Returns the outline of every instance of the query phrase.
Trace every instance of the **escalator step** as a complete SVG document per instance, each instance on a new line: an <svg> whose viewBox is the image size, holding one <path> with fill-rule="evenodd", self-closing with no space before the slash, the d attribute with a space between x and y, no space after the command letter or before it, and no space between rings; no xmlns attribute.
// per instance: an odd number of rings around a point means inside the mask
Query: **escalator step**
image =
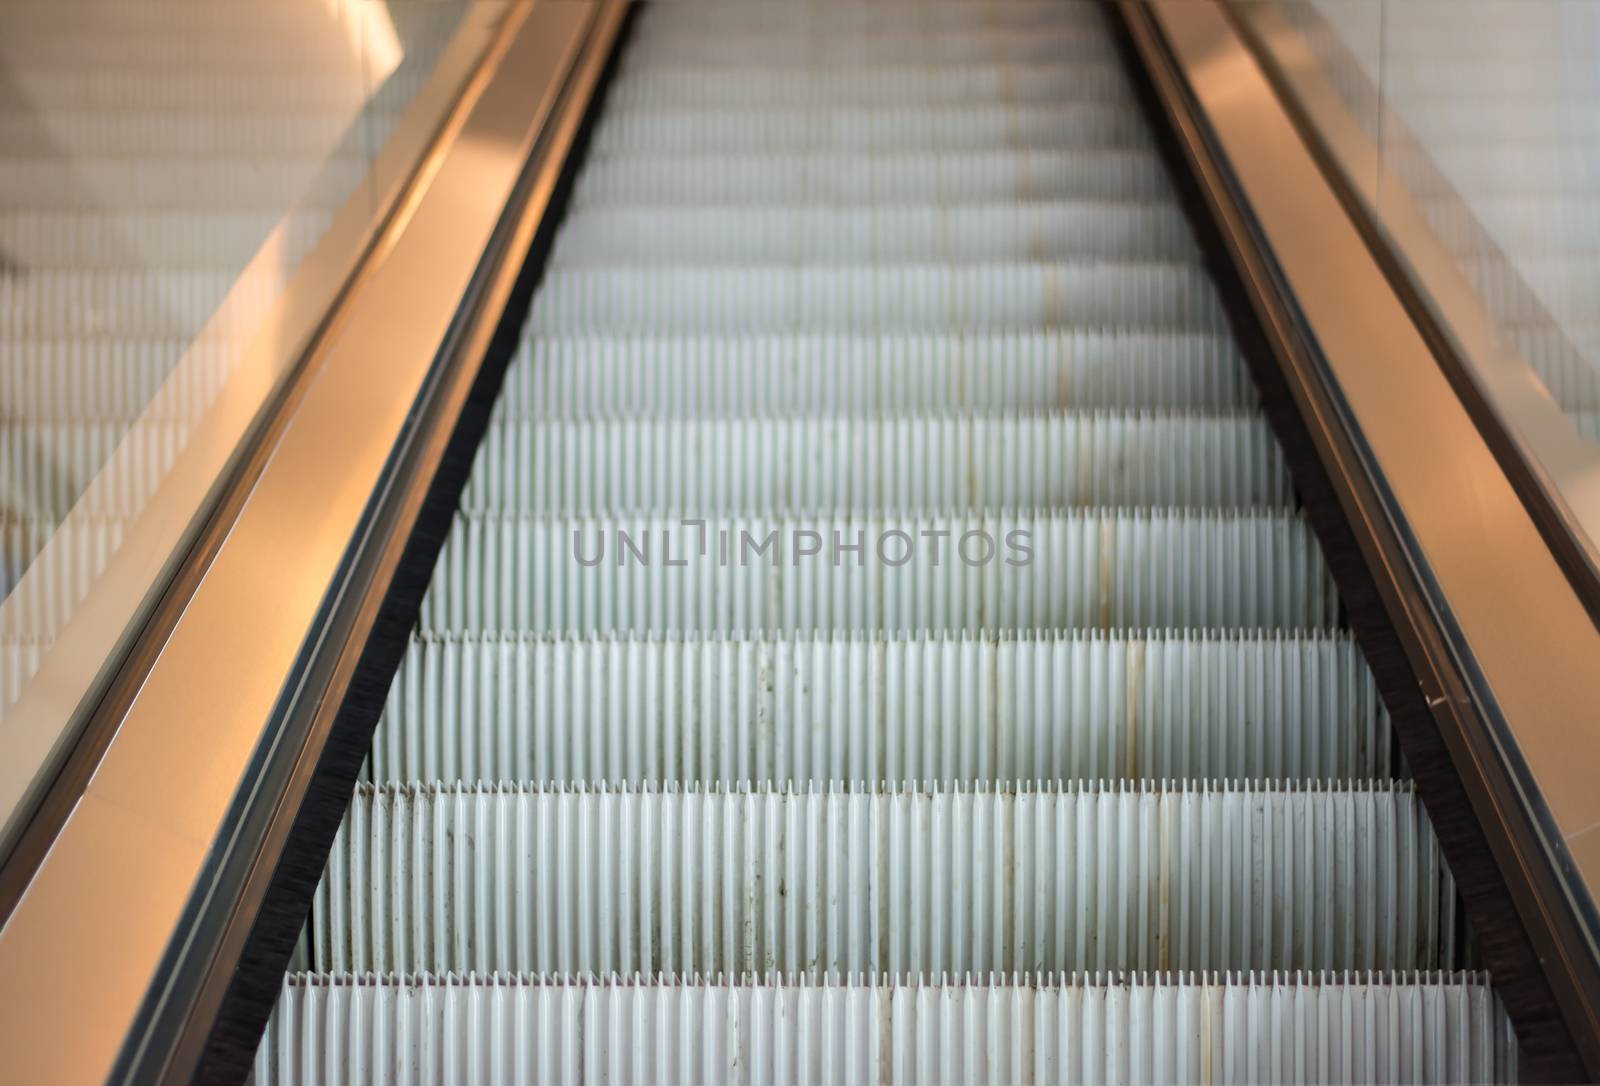
<svg viewBox="0 0 1600 1086"><path fill-rule="evenodd" d="M1182 211L1164 202L1117 202L967 204L955 208L930 205L866 205L853 207L708 205L691 208L615 207L572 213L566 220L551 259L554 266L601 265L780 263L788 261L894 263L1070 259L1199 262L1200 255Z"/></svg>
<svg viewBox="0 0 1600 1086"><path fill-rule="evenodd" d="M191 344L179 339L77 339L9 341L0 338L0 400L13 417L39 423L92 419L132 421L153 406L161 418L173 421L199 418L223 386L238 357L239 345L216 341ZM164 394L158 404L151 402L159 390ZM184 364L174 368L174 361L183 358Z"/></svg>
<svg viewBox="0 0 1600 1086"><path fill-rule="evenodd" d="M211 269L236 274L275 229L282 229L281 258L288 267L297 264L326 230L333 216L328 210L300 211L287 217L269 212L205 214L191 210L167 212L112 211L0 211L0 252L31 270L125 269L138 272Z"/></svg>
<svg viewBox="0 0 1600 1086"><path fill-rule="evenodd" d="M802 331L859 333L984 331L1082 327L1218 333L1228 329L1221 301L1208 275L1201 267L1168 263L1101 262L1084 263L754 267L555 268L549 271L535 297L528 327L533 334L640 333L740 334Z"/></svg>
<svg viewBox="0 0 1600 1086"><path fill-rule="evenodd" d="M968 203L998 201L1172 199L1173 189L1154 151L1084 149L1067 156L1011 147L986 151L878 152L868 156L822 151L783 154L635 155L591 160L575 183L573 206L741 204L751 206L792 205L802 201L832 204Z"/></svg>
<svg viewBox="0 0 1600 1086"><path fill-rule="evenodd" d="M373 781L514 780L549 783L698 783L852 781L859 783L1054 781L1077 779L1384 779L1393 775L1391 728L1359 651L1345 635L1121 635L1042 633L1003 639L797 635L767 639L676 638L419 637L413 641L392 684L366 776Z"/></svg>
<svg viewBox="0 0 1600 1086"><path fill-rule="evenodd" d="M59 155L63 147L128 157L205 159L216 153L267 156L279 152L312 156L325 155L337 146L351 124L349 114L228 116L219 114L173 114L165 111L128 115L89 110L73 112L64 109L52 112L48 127L40 126L34 115L0 115L0 143L10 155L31 156ZM71 56L63 58L63 65L83 63L86 58Z"/></svg>
<svg viewBox="0 0 1600 1086"><path fill-rule="evenodd" d="M1078 147L1152 149L1152 137L1139 112L1126 104L1077 103L1067 106L994 105L986 106L785 109L608 110L595 129L593 147L595 155L714 153L764 154L822 150L873 153L940 149L962 151L998 149L1019 145L1048 150L1069 151Z"/></svg>
<svg viewBox="0 0 1600 1086"><path fill-rule="evenodd" d="M759 102L762 108L829 108L915 103L925 108L1006 103L1040 105L1069 100L1127 103L1131 92L1129 79L1119 64L1104 61L1070 66L1049 63L1004 65L991 63L907 64L818 71L792 68L737 70L710 70L690 65L641 68L619 77L606 94L609 107L619 111L727 108L730 103Z"/></svg>
<svg viewBox="0 0 1600 1086"><path fill-rule="evenodd" d="M1234 344L1224 335L1117 332L1003 332L987 334L865 335L778 335L717 338L595 335L524 340L494 410L498 418L559 418L606 414L651 414L658 417L733 417L791 412L821 415L950 411L1047 410L1060 407L1219 411L1253 406L1256 396Z"/></svg>
<svg viewBox="0 0 1600 1086"><path fill-rule="evenodd" d="M897 506L947 509L1068 507L1085 505L1218 506L1285 506L1291 499L1287 468L1270 430L1260 416L1128 413L1055 413L1001 416L925 416L871 419L833 417L709 420L606 419L554 422L499 422L489 427L461 505L467 512L583 512L668 509L710 514L778 507L856 509Z"/></svg>
<svg viewBox="0 0 1600 1086"><path fill-rule="evenodd" d="M881 631L1267 627L1318 628L1330 625L1338 614L1334 586L1307 521L1292 512L1056 511L982 514L880 513L709 518L702 525L671 516L582 518L460 514L442 550L421 614L421 628L434 632L474 630L688 632L787 630Z"/></svg>
<svg viewBox="0 0 1600 1086"><path fill-rule="evenodd" d="M245 149L232 156L221 153L184 162L180 180L171 169L152 169L150 161L88 148L83 154L73 156L70 167L71 184L63 184L63 165L59 156L27 156L19 153L0 162L0 191L6 192L9 205L39 210L76 211L84 207L85 193L116 193L115 206L129 211L240 212L250 208L265 213L281 212L286 193L305 193L315 178L323 179L328 192L343 194L353 191L371 166L366 155L280 155L266 160Z"/></svg>
<svg viewBox="0 0 1600 1086"><path fill-rule="evenodd" d="M979 1082L1086 1083L1206 1082L1449 1083L1511 1080L1515 1075L1515 1048L1487 980L1476 973L1121 974L1101 976L766 978L661 978L301 974L290 977L259 1052L254 1075L259 1086L305 1086L361 1081L704 1083L962 1084Z"/></svg>
<svg viewBox="0 0 1600 1086"><path fill-rule="evenodd" d="M0 481L0 508L42 520L59 520L65 517L93 481L99 479L84 508L93 515L130 516L145 508L183 448L191 426L185 422L147 419L135 426L126 421L16 423L0 421L0 462L6 466Z"/></svg>
<svg viewBox="0 0 1600 1086"><path fill-rule="evenodd" d="M121 543L129 522L124 518L77 514L64 522L0 514L0 594L9 594L26 571L34 572L35 588L30 594L7 599L6 632L34 637L53 637L72 615ZM52 537L59 538L50 563L35 563L35 558Z"/></svg>
<svg viewBox="0 0 1600 1086"><path fill-rule="evenodd" d="M1420 801L1408 784L1116 785L1077 782L1057 788L852 790L542 789L532 785L359 787L311 909L312 965L333 970L731 974L772 971L967 972L1109 969L1407 969L1457 966L1454 892Z"/></svg>
<svg viewBox="0 0 1600 1086"><path fill-rule="evenodd" d="M645 14L640 17L639 33L652 41L691 34L697 31L759 33L797 31L850 35L940 31L959 31L966 34L1003 28L1034 28L1054 26L1104 27L1104 15L1094 4L1068 3L1057 0L1003 0L997 3L974 4L961 0L919 0L819 6L804 4L730 2L726 0L698 0L689 10L667 14Z"/></svg>
<svg viewBox="0 0 1600 1086"><path fill-rule="evenodd" d="M41 661L52 645L51 640L0 633L0 722L4 719L5 710L18 700L26 683L36 671ZM4 583L0 581L0 589L9 589Z"/></svg>
<svg viewBox="0 0 1600 1086"><path fill-rule="evenodd" d="M193 338L213 315L223 300L231 295L239 309L234 314L231 338L242 338L256 330L282 286L277 282L237 280L235 272L166 269L159 277L130 270L82 271L38 270L19 278L0 277L0 344L79 337L103 337L111 339Z"/></svg>
<svg viewBox="0 0 1600 1086"><path fill-rule="evenodd" d="M775 36L756 32L662 35L654 40L646 27L635 41L639 51L624 59L620 69L625 73L644 68L693 65L711 70L793 68L808 70L857 69L909 63L936 65L967 63L1028 64L1049 62L1064 66L1079 62L1104 63L1110 45L1099 23L1055 28L1003 28L996 30L935 29L926 31L917 28L856 38L842 34L821 34L812 39L792 34ZM648 50L649 62L637 58Z"/></svg>

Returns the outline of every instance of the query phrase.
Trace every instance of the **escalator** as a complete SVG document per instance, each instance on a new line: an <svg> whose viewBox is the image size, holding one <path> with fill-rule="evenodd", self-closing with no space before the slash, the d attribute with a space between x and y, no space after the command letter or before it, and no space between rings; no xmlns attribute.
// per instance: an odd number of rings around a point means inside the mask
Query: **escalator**
<svg viewBox="0 0 1600 1086"><path fill-rule="evenodd" d="M1402 119L1366 107L1397 87L1362 41L1369 13L1313 0L819 0L803 3L445 0L307 0L215 11L192 0L86 1L82 12L19 4L0 50L0 180L0 713L0 1046L17 1081L490 1082L1560 1082L1600 1075L1600 750L1584 729L1600 690L1600 554L1583 530L1600 461L1574 452L1592 372L1510 261L1458 291L1408 223L1409 197L1471 271L1499 252ZM1555 399L1518 416L1540 393L1501 356L1500 389L1480 388L1484 322L1480 301ZM1433 44L1420 15L1399 20L1418 72L1496 48L1468 29ZM1449 137L1498 179L1500 146L1478 147L1455 119ZM1518 203L1522 234L1551 242L1554 227ZM1503 15L1519 49L1541 24ZM1527 118L1494 114L1507 143Z"/></svg>
<svg viewBox="0 0 1600 1086"><path fill-rule="evenodd" d="M1103 7L999 1L905 6L657 5L637 14L442 551L255 1064L256 1081L825 1081L1514 1080L1518 1055L1433 832L1251 379Z"/></svg>

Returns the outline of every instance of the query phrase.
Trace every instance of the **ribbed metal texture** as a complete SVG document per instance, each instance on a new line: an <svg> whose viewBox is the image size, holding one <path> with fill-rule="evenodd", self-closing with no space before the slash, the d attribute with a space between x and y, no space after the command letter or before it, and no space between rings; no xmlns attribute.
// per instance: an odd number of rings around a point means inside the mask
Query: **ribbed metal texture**
<svg viewBox="0 0 1600 1086"><path fill-rule="evenodd" d="M317 165L303 160L221 155L184 163L185 186L174 187L170 173L151 169L149 162L99 151L73 157L71 168L80 185L62 186L60 159L17 158L0 162L0 187L16 205L42 210L77 211L83 206L84 192L116 192L119 205L130 210L209 210L232 211L250 208L281 212L286 192L302 191ZM365 158L335 157L328 162L323 176L332 191L351 192L370 167ZM217 95L220 81L210 79L208 94ZM80 79L83 73L74 70L71 78Z"/></svg>
<svg viewBox="0 0 1600 1086"><path fill-rule="evenodd" d="M1001 638L803 634L778 638L422 636L413 642L392 685L366 774L373 781L506 780L549 782L675 783L840 781L936 784L1114 778L1385 779L1393 774L1391 729L1359 650L1346 636L1160 633L1139 636L1039 633Z"/></svg>
<svg viewBox="0 0 1600 1086"><path fill-rule="evenodd" d="M680 517L539 517L500 514L460 515L443 550L420 617L424 630L517 629L533 631L726 632L766 630L967 631L1055 628L1323 626L1337 614L1333 585L1308 524L1293 512L1197 512L1133 509L968 514L882 514L709 518L692 525Z"/></svg>
<svg viewBox="0 0 1600 1086"><path fill-rule="evenodd" d="M1041 149L1066 150L1077 146L1146 148L1152 145L1152 137L1140 113L1125 103L1084 102L1065 108L1053 105L1013 104L913 107L836 106L817 108L716 108L609 112L596 128L594 143L597 153L791 153L797 150L892 151L945 147L955 150L979 150L1023 143Z"/></svg>
<svg viewBox="0 0 1600 1086"><path fill-rule="evenodd" d="M979 971L1134 968L1433 968L1455 964L1454 896L1419 801L1407 786L1073 785L1041 790L716 790L546 789L515 787L359 789L312 910L313 961L319 968L393 971L734 972L778 970Z"/></svg>
<svg viewBox="0 0 1600 1086"><path fill-rule="evenodd" d="M537 338L525 341L496 404L496 418L572 419L611 414L714 418L804 412L810 415L971 411L1001 412L1058 408L1226 411L1255 405L1255 395L1233 342L1221 334L1062 331L908 335L779 335L736 337L666 336Z"/></svg>
<svg viewBox="0 0 1600 1086"><path fill-rule="evenodd" d="M1291 497L1285 462L1264 420L1247 415L1101 413L1021 415L661 420L648 418L554 422L501 422L489 428L461 504L469 511L567 512L675 509L699 515L773 508L1044 508L1083 505L1210 506L1283 506Z"/></svg>
<svg viewBox="0 0 1600 1086"><path fill-rule="evenodd" d="M860 156L824 149L758 155L635 155L592 160L578 180L573 197L576 206L739 204L749 206L789 205L801 200L841 204L939 203L1089 199L1107 201L1172 199L1173 189L1154 150L1086 148L1070 156L1019 147L976 151L899 151Z"/></svg>
<svg viewBox="0 0 1600 1086"><path fill-rule="evenodd" d="M1050 105L1069 96L1079 101L1127 102L1131 87L1127 76L1119 64L1103 61L1065 67L1047 63L1026 64L958 63L939 65L908 63L826 71L789 68L732 71L676 66L632 70L620 76L607 95L613 110L682 110L723 106L737 96L757 97L765 105L781 108L815 108L887 105L915 101L931 107L1004 102ZM718 15L728 18L726 8Z"/></svg>
<svg viewBox="0 0 1600 1086"><path fill-rule="evenodd" d="M1184 263L1085 261L1031 263L756 266L739 268L674 265L599 268L570 265L550 270L534 300L529 329L538 334L610 333L733 334L792 332L935 332L1113 326L1219 333L1228 327L1221 301L1204 269Z"/></svg>
<svg viewBox="0 0 1600 1086"><path fill-rule="evenodd" d="M12 416L36 422L122 419L130 423L148 408L169 413L175 419L198 417L219 391L238 353L234 344L202 343L187 347L180 341L87 342L66 339L17 343L0 341L0 398ZM172 360L186 353L188 364L169 375ZM149 402L165 382L165 394L157 405Z"/></svg>
<svg viewBox="0 0 1600 1086"><path fill-rule="evenodd" d="M259 1086L309 1086L365 1081L448 1082L851 1084L1084 1083L1454 1083L1510 1080L1514 1075L1514 1047L1486 979L1474 974L1025 975L985 977L657 979L309 974L290 979L261 1047L255 1070Z"/></svg>
<svg viewBox="0 0 1600 1086"><path fill-rule="evenodd" d="M823 46L807 48L805 37L787 33L774 36L755 31L695 35L641 32L639 56L649 60L629 62L626 66L690 66L749 68L855 69L908 63L931 64L971 62L1015 64L1038 63L1105 62L1109 45L1099 27L1064 27L1053 30L1017 27L999 29L910 28L857 36L847 34L828 35ZM905 103L908 114L917 104Z"/></svg>
<svg viewBox="0 0 1600 1086"><path fill-rule="evenodd" d="M120 213L80 211L0 211L0 248L12 259L34 268L81 269L144 269L152 267L192 268L220 265L227 259L218 254L249 253L282 222L284 247L292 260L308 251L333 218L330 210L314 210L283 216L269 212L229 213L188 210Z"/></svg>
<svg viewBox="0 0 1600 1086"><path fill-rule="evenodd" d="M120 517L77 516L58 526L54 521L0 516L0 588L8 592L27 570L36 578L37 590L27 598L15 600L7 615L6 634L48 641L65 625L121 543L128 521ZM33 561L52 535L60 541L49 563Z"/></svg>
<svg viewBox="0 0 1600 1086"><path fill-rule="evenodd" d="M640 37L651 42L691 35L697 31L714 30L720 34L762 32L776 35L830 30L856 37L891 34L902 39L935 32L961 32L967 35L988 30L1087 27L1098 29L1103 25L1099 14L1090 6L1053 0L1007 0L1001 3L972 4L963 0L924 0L915 4L879 3L828 5L743 4L726 0L698 0L691 12L644 16L641 24ZM641 49L635 55L657 56ZM910 101L920 101L915 95L908 95Z"/></svg>
<svg viewBox="0 0 1600 1086"><path fill-rule="evenodd" d="M0 460L5 466L0 482L0 500L8 507L42 519L57 520L65 517L90 483L104 469L103 481L83 508L93 515L130 515L141 510L159 486L186 441L188 426L182 423L148 421L134 429L122 421L35 422L19 423L0 421Z"/></svg>
<svg viewBox="0 0 1600 1086"><path fill-rule="evenodd" d="M1112 205L1008 202L994 205L821 207L814 206L655 208L610 207L597 211L576 210L568 220L551 260L560 265L601 265L625 263L730 264L794 260L867 262L976 261L1072 257L1186 261L1199 262L1199 252L1180 209L1157 204Z"/></svg>

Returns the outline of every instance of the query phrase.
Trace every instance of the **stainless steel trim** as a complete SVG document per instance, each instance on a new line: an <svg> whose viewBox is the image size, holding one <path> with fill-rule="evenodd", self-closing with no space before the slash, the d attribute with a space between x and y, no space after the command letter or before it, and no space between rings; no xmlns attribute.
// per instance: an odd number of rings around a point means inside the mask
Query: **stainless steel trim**
<svg viewBox="0 0 1600 1086"><path fill-rule="evenodd" d="M1593 888L1600 885L1593 831L1600 822L1600 745L1572 733L1600 701L1600 631L1377 260L1256 60L1215 0L1125 0L1131 25L1145 19L1159 37L1206 130L1179 132L1191 160L1225 160L1230 177L1209 182L1212 210L1223 216L1226 202L1237 203L1271 256L1267 264L1230 251L1251 295L1293 298L1280 338L1315 345L1289 382L1332 476L1366 481L1375 501L1342 492L1341 500L1380 584L1389 613L1510 885L1524 889L1516 899L1591 1074L1600 1066L1600 999Z"/></svg>
<svg viewBox="0 0 1600 1086"><path fill-rule="evenodd" d="M408 532L405 510L415 514L417 456L437 455L440 433L416 428L470 384L471 368L440 373L441 348L462 346L458 307L485 272L479 265L534 152L572 138L573 122L552 114L590 35L616 30L624 5L550 0L517 8L513 33L469 93L464 121L445 136L448 147L375 246L359 293L349 298L303 378L303 392L272 439L262 468L228 533L163 645L80 798L0 934L0 1044L18 1081L84 1081L118 1077L183 1076L184 1066L147 1047L137 1028L195 993L173 992L167 981L187 956L203 955L202 971L216 973L204 944L222 936L194 930L197 916L230 904L232 893L215 878L237 850L259 844L235 839L230 817L251 804L277 806L281 796L259 793L262 767L288 752L303 787L318 723L327 721L341 699L352 639L383 593L383 564L393 562ZM555 183L550 172L539 175L514 233L525 241ZM488 298L510 285L494 268ZM272 865L267 841L253 868Z"/></svg>
<svg viewBox="0 0 1600 1086"><path fill-rule="evenodd" d="M0 863L8 858L178 567L185 561L231 474L248 454L253 433L321 329L324 317L349 282L412 179L423 154L457 100L464 80L491 44L506 7L484 3L469 10L422 91L407 110L369 172L272 308L218 397L193 432L151 503L141 512L95 586L63 629L18 702L5 712L0 735ZM0 631L21 636L52 585L51 567L72 561L71 541L58 532L0 608ZM225 322L233 298L247 296L252 282L274 276L282 258L279 229L262 246L209 323L208 330ZM198 362L185 356L135 424L129 437L169 416L168 400L180 403L184 368ZM100 472L63 526L88 516L99 491L114 489L121 477L113 461Z"/></svg>
<svg viewBox="0 0 1600 1086"><path fill-rule="evenodd" d="M1406 183L1389 168L1387 158L1348 111L1300 34L1283 16L1276 0L1251 0L1231 6L1243 34L1271 75L1277 76L1305 117L1302 134L1310 130L1388 248L1389 254L1419 289L1418 299L1460 363L1479 411L1488 417L1497 443L1505 447L1501 463L1528 478L1523 497L1543 520L1547 540L1569 553L1569 573L1576 576L1592 610L1600 606L1600 447L1583 437L1540 380L1532 365L1507 339L1454 258L1423 215ZM1386 144L1423 146L1385 105L1382 124Z"/></svg>

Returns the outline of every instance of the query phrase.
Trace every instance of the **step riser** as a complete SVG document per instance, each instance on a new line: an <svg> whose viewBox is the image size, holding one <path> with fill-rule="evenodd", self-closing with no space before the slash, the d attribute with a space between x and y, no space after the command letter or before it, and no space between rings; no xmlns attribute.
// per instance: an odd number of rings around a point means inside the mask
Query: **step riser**
<svg viewBox="0 0 1600 1086"><path fill-rule="evenodd" d="M1337 616L1336 590L1307 523L1288 514L1096 513L1026 515L712 519L701 529L672 517L606 520L459 516L440 557L419 621L425 631L632 632L752 632L764 630L905 631L1260 627L1310 629L1327 627Z"/></svg>
<svg viewBox="0 0 1600 1086"><path fill-rule="evenodd" d="M1175 207L1119 204L1098 206L1052 204L977 206L958 209L923 207L837 209L816 207L742 209L735 205L700 208L579 211L567 217L551 258L554 266L602 265L784 263L892 263L1086 259L1199 263L1201 258L1184 216Z"/></svg>
<svg viewBox="0 0 1600 1086"><path fill-rule="evenodd" d="M725 155L636 155L591 161L574 184L574 207L734 204L754 206L791 205L805 201L846 205L948 204L1073 199L1140 201L1171 201L1174 192L1157 154L1147 150L1084 150L1067 157L1018 149L986 151L885 152L866 157L815 150L787 154Z"/></svg>
<svg viewBox="0 0 1600 1086"><path fill-rule="evenodd" d="M906 65L821 74L810 71L708 71L688 66L634 72L619 78L607 93L608 108L621 112L714 108L741 101L759 102L766 108L882 107L897 104L930 108L1011 104L1046 105L1068 99L1083 102L1126 102L1131 92L1128 76L1115 64L1086 64L1064 67L1046 62L1033 65Z"/></svg>
<svg viewBox="0 0 1600 1086"><path fill-rule="evenodd" d="M498 790L358 790L312 906L312 967L332 970L717 974L811 971L942 973L1128 969L1424 969L1457 967L1454 891L1420 801L1410 789L1381 786L1354 791L1195 787L1178 790L1078 787L1063 792L740 793Z"/></svg>
<svg viewBox="0 0 1600 1086"><path fill-rule="evenodd" d="M0 480L0 498L6 513L53 521L64 518L98 476L102 480L84 510L96 516L130 516L144 509L183 449L188 436L188 424L148 420L137 425L114 422L19 424L0 422L0 463L5 464L5 477Z"/></svg>
<svg viewBox="0 0 1600 1086"><path fill-rule="evenodd" d="M544 513L682 510L697 516L783 508L810 509L922 508L961 509L1036 508L1105 505L1283 507L1292 499L1286 464L1265 421L1243 418L1054 415L1029 418L910 418L877 422L852 419L664 422L647 419L562 423L501 423L489 428L461 502L463 510Z"/></svg>
<svg viewBox="0 0 1600 1086"><path fill-rule="evenodd" d="M1000 334L909 337L782 336L711 339L700 337L584 337L526 340L509 374L495 408L496 419L575 418L598 415L650 414L662 418L763 416L787 413L813 415L967 411L992 412L1062 408L1220 411L1254 406L1256 396L1235 348L1225 337L1135 334Z"/></svg>
<svg viewBox="0 0 1600 1086"><path fill-rule="evenodd" d="M1359 650L1348 640L1247 640L1064 638L1010 641L826 640L806 637L779 641L414 641L394 680L364 776L381 783L436 779L655 784L800 783L818 781L966 783L1087 779L1384 779L1393 775L1391 728Z"/></svg>
<svg viewBox="0 0 1600 1086"><path fill-rule="evenodd" d="M808 48L803 43L756 34L736 35L717 34L652 44L650 62L625 58L619 70L626 73L664 65L699 65L715 70L739 70L753 67L807 70L868 70L895 64L1057 64L1065 66L1081 62L1104 63L1109 43L1103 33L1047 33L1019 30L987 34L937 33L906 39L891 37L859 42L834 38Z"/></svg>
<svg viewBox="0 0 1600 1086"><path fill-rule="evenodd" d="M775 982L627 984L521 980L488 981L327 978L292 978L268 1029L255 1068L260 1086L380 1081L699 1083L953 1084L978 1082L1089 1083L1211 1082L1446 1083L1514 1079L1515 1050L1488 985L1471 976L1271 978L1233 985L1218 980L1136 979L1113 985L1007 978L994 984L873 985L856 981L786 987Z"/></svg>
<svg viewBox="0 0 1600 1086"><path fill-rule="evenodd" d="M1213 283L1201 269L1178 265L1110 264L1022 264L856 268L739 268L556 269L547 275L534 301L528 327L534 334L753 334L794 332L928 332L1130 328L1211 333L1226 332L1227 320Z"/></svg>

